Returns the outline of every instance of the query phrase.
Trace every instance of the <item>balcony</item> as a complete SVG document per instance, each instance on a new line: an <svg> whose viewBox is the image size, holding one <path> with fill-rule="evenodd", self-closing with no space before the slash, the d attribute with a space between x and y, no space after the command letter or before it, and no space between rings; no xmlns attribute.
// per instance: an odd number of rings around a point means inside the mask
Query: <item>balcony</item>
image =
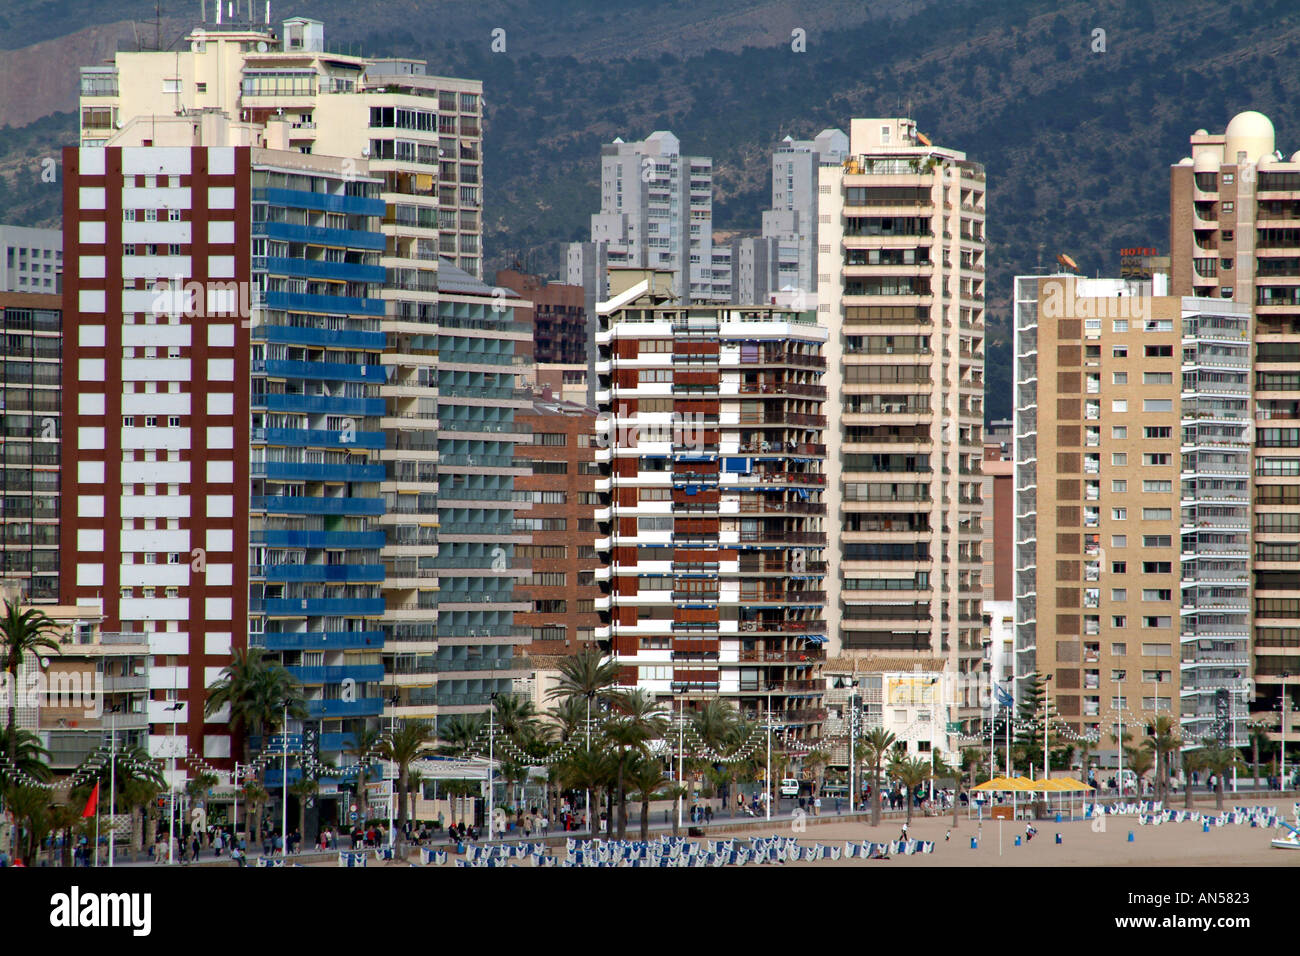
<svg viewBox="0 0 1300 956"><path fill-rule="evenodd" d="M283 514L306 515L362 515L377 516L385 513L385 501L380 498L333 498L298 496L255 496L249 498L249 510Z"/></svg>
<svg viewBox="0 0 1300 956"><path fill-rule="evenodd" d="M384 668L381 664L369 665L315 666L291 666L285 667L290 675L304 685L338 684L349 679L361 683L382 681L384 674Z"/></svg>
<svg viewBox="0 0 1300 956"><path fill-rule="evenodd" d="M385 603L383 598L267 598L264 603L265 615L272 617L312 617L330 615L376 617L385 612ZM257 613L260 609L255 606L258 602L250 599L250 612Z"/></svg>
<svg viewBox="0 0 1300 956"><path fill-rule="evenodd" d="M376 650L384 648L384 631L303 632L268 632L250 635L250 642L273 652L312 650L336 651L341 650Z"/></svg>
<svg viewBox="0 0 1300 956"><path fill-rule="evenodd" d="M366 698L353 701L344 701L339 699L307 701L306 707L308 719L337 719L359 717L379 717L383 711L385 701L381 698Z"/></svg>

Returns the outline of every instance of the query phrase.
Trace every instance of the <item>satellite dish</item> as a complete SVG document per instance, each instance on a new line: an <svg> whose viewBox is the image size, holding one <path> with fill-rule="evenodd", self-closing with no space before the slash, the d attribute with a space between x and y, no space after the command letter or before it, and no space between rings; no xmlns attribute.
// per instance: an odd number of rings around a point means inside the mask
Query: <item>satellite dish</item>
<svg viewBox="0 0 1300 956"><path fill-rule="evenodd" d="M1067 254L1062 253L1057 255L1057 263L1073 271L1078 271L1078 267L1075 261Z"/></svg>

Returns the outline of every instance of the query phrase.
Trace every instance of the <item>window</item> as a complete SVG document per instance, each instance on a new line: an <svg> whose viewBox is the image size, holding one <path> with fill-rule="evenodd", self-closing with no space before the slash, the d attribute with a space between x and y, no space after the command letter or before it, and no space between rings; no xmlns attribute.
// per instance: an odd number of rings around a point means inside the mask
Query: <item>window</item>
<svg viewBox="0 0 1300 956"><path fill-rule="evenodd" d="M1125 493L1127 490L1127 480L1120 480L1116 479L1111 481L1112 493Z"/></svg>
<svg viewBox="0 0 1300 956"><path fill-rule="evenodd" d="M534 432L531 437L530 444L548 446L565 446L567 437L565 433L552 433Z"/></svg>
<svg viewBox="0 0 1300 956"><path fill-rule="evenodd" d="M671 501L672 497L672 489L668 488L643 488L639 490L639 500L646 501Z"/></svg>
<svg viewBox="0 0 1300 956"><path fill-rule="evenodd" d="M638 517L638 529L641 531L672 531L674 527L674 519L670 516Z"/></svg>
<svg viewBox="0 0 1300 956"><path fill-rule="evenodd" d="M1168 574L1172 573L1172 562L1168 561L1143 561L1143 574Z"/></svg>
<svg viewBox="0 0 1300 956"><path fill-rule="evenodd" d="M1174 409L1172 399L1143 399L1143 411L1146 413L1153 413L1170 412Z"/></svg>
<svg viewBox="0 0 1300 956"><path fill-rule="evenodd" d="M1127 544L1127 535L1111 535L1111 546L1114 548L1126 548Z"/></svg>
<svg viewBox="0 0 1300 956"><path fill-rule="evenodd" d="M1125 574L1127 569L1125 561L1114 561L1111 566L1111 570L1113 574Z"/></svg>
<svg viewBox="0 0 1300 956"><path fill-rule="evenodd" d="M1158 589L1143 589L1142 598L1143 602L1160 602L1172 600L1172 589Z"/></svg>
<svg viewBox="0 0 1300 956"><path fill-rule="evenodd" d="M1126 616L1122 615L1112 615L1111 627L1116 628L1126 628ZM1123 651L1116 651L1114 647L1123 647L1123 645L1116 645L1112 644L1112 654L1123 654Z"/></svg>
<svg viewBox="0 0 1300 956"><path fill-rule="evenodd" d="M1144 352L1146 357L1172 357L1173 353L1173 345L1148 345L1144 347Z"/></svg>
<svg viewBox="0 0 1300 956"><path fill-rule="evenodd" d="M1115 385L1126 385L1128 380L1128 372L1112 372L1112 383Z"/></svg>
<svg viewBox="0 0 1300 956"><path fill-rule="evenodd" d="M1168 493L1172 491L1172 481L1166 480L1143 480L1143 493Z"/></svg>
<svg viewBox="0 0 1300 956"><path fill-rule="evenodd" d="M1143 616L1143 627L1150 629L1169 629L1172 625L1172 620L1170 616Z"/></svg>
<svg viewBox="0 0 1300 956"><path fill-rule="evenodd" d="M1172 426L1144 426L1143 432L1144 438L1151 439L1166 439L1172 437Z"/></svg>
<svg viewBox="0 0 1300 956"><path fill-rule="evenodd" d="M1111 459L1112 465L1119 466L1125 466L1127 463L1127 453L1112 453Z"/></svg>
<svg viewBox="0 0 1300 956"><path fill-rule="evenodd" d="M1122 440L1127 438L1127 426L1112 426L1111 431L1112 439Z"/></svg>
<svg viewBox="0 0 1300 956"><path fill-rule="evenodd" d="M1111 404L1111 409L1113 413L1126 413L1128 404L1127 400L1113 400Z"/></svg>
<svg viewBox="0 0 1300 956"><path fill-rule="evenodd" d="M1173 380L1172 372L1143 372L1143 385L1171 385Z"/></svg>
<svg viewBox="0 0 1300 956"><path fill-rule="evenodd" d="M1116 333L1126 333L1130 330L1128 320L1117 319L1112 322L1112 330ZM1128 350L1123 346L1119 346L1114 349L1122 349L1125 356ZM1119 355L1115 355L1115 357L1124 357Z"/></svg>
<svg viewBox="0 0 1300 956"><path fill-rule="evenodd" d="M568 578L566 572L534 572L529 576L520 580L520 585L535 587L564 587Z"/></svg>
<svg viewBox="0 0 1300 956"><path fill-rule="evenodd" d="M673 674L673 668L670 664L666 666L642 666L638 667L638 681L671 681Z"/></svg>
<svg viewBox="0 0 1300 956"><path fill-rule="evenodd" d="M126 428L134 427L135 423L135 420L133 416L124 416L123 421L123 427Z"/></svg>
<svg viewBox="0 0 1300 956"><path fill-rule="evenodd" d="M1112 520L1121 521L1127 519L1127 509L1121 507L1119 508L1111 508L1111 514Z"/></svg>
<svg viewBox="0 0 1300 956"><path fill-rule="evenodd" d="M1165 466L1170 464L1171 455L1167 453L1143 453L1143 464L1149 466Z"/></svg>
<svg viewBox="0 0 1300 956"><path fill-rule="evenodd" d="M642 369L638 371L638 382L643 383L671 383L673 380L673 373L672 369Z"/></svg>
<svg viewBox="0 0 1300 956"><path fill-rule="evenodd" d="M1126 656L1127 651L1127 647L1126 643L1111 643L1111 652L1112 656Z"/></svg>
<svg viewBox="0 0 1300 956"><path fill-rule="evenodd" d="M1113 588L1111 591L1111 601L1117 603L1124 603L1127 599L1127 589L1121 588Z"/></svg>
<svg viewBox="0 0 1300 956"><path fill-rule="evenodd" d="M168 427L175 428L180 427L180 416L168 416Z"/></svg>
<svg viewBox="0 0 1300 956"><path fill-rule="evenodd" d="M1145 521L1167 521L1172 519L1172 510L1168 508L1142 508L1142 519Z"/></svg>

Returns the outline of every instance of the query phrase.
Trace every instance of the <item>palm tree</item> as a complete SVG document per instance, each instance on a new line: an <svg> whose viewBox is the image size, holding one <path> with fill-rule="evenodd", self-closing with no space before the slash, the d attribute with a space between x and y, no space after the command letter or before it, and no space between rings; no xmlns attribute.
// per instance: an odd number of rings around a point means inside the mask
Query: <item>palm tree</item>
<svg viewBox="0 0 1300 956"><path fill-rule="evenodd" d="M813 795L814 799L819 796L824 780L826 768L830 761L830 753L820 749L813 749L802 760L804 770L812 775L813 785Z"/></svg>
<svg viewBox="0 0 1300 956"><path fill-rule="evenodd" d="M0 761L0 780L6 780L10 772L10 764L17 772L16 776L22 781L24 774L41 782L48 782L53 775L49 766L50 754L44 747L37 735L22 729L16 729L4 741L5 747L13 746L15 757L9 760L8 765ZM0 753L0 758L8 758L11 751L7 749Z"/></svg>
<svg viewBox="0 0 1300 956"><path fill-rule="evenodd" d="M574 752L562 765L561 780L567 789L584 791L588 793L597 792L610 784L615 772L614 761L610 755L600 750L593 750L582 749ZM587 822L591 837L598 835L598 815L593 813Z"/></svg>
<svg viewBox="0 0 1300 956"><path fill-rule="evenodd" d="M1177 732L1178 725L1170 715L1159 714L1155 717L1151 725L1149 738L1144 744L1153 752L1155 759L1156 785L1156 800L1167 799L1169 784L1169 755L1183 743Z"/></svg>
<svg viewBox="0 0 1300 956"><path fill-rule="evenodd" d="M614 690L618 683L620 672L620 666L613 660L606 660L598 650L588 649L565 658L559 666L560 677L555 687L548 692L548 699L578 698L613 703L623 696L621 692Z"/></svg>
<svg viewBox="0 0 1300 956"><path fill-rule="evenodd" d="M260 837L261 809L269 799L269 793L257 778L249 779L242 789L242 798L246 806L246 831L249 846Z"/></svg>
<svg viewBox="0 0 1300 956"><path fill-rule="evenodd" d="M1126 768L1134 773L1137 784L1138 795L1140 796L1142 788L1142 781L1145 775L1154 768L1154 757L1152 749L1148 747L1135 748L1126 746L1125 750L1126 758Z"/></svg>
<svg viewBox="0 0 1300 956"><path fill-rule="evenodd" d="M12 756L18 752L16 717L19 669L28 655L36 655L45 650L59 655L60 647L53 635L61 630L60 625L38 608L22 611L18 603L5 600L4 617L0 619L0 638L3 648L5 670L9 679L8 709L5 753Z"/></svg>
<svg viewBox="0 0 1300 956"><path fill-rule="evenodd" d="M473 715L459 714L454 716L444 724L438 734L448 752L454 755L465 755L486 729L487 721L482 715Z"/></svg>
<svg viewBox="0 0 1300 956"><path fill-rule="evenodd" d="M1261 744L1267 746L1271 743L1268 728L1263 725L1253 723L1248 725L1250 742L1252 749L1252 771L1256 787L1260 776L1260 758Z"/></svg>
<svg viewBox="0 0 1300 956"><path fill-rule="evenodd" d="M53 820L49 792L43 788L25 785L9 787L4 794L6 808L13 817L14 821L24 832L23 839L15 847L15 852L27 867L34 865L41 840L51 831Z"/></svg>
<svg viewBox="0 0 1300 956"><path fill-rule="evenodd" d="M433 745L437 734L432 724L416 720L401 723L393 734L382 741L379 748L380 756L393 762L397 769L397 838L399 853L407 815L407 788L411 762L434 754Z"/></svg>
<svg viewBox="0 0 1300 956"><path fill-rule="evenodd" d="M650 813L649 806L652 799L662 792L666 784L662 762L656 758L642 757L635 760L627 770L625 781L631 790L640 799L640 840L645 843L649 837Z"/></svg>
<svg viewBox="0 0 1300 956"><path fill-rule="evenodd" d="M881 769L896 742L896 737L882 727L872 728L863 740L866 760L871 764L873 773L872 790L872 810L871 825L875 827L880 825L881 809L880 795L881 783Z"/></svg>
<svg viewBox="0 0 1300 956"><path fill-rule="evenodd" d="M307 828L307 811L309 801L318 794L320 787L318 781L305 773L289 787L290 792L298 800L299 820L298 832L305 839Z"/></svg>
<svg viewBox="0 0 1300 956"><path fill-rule="evenodd" d="M679 800L685 799L688 794L687 789L683 786L677 783L670 783L662 787L662 791L663 796L673 801L674 807ZM678 817L676 813L671 813L673 832L673 836L676 837L680 835L680 830Z"/></svg>
<svg viewBox="0 0 1300 956"><path fill-rule="evenodd" d="M131 822L130 839L132 862L136 861L144 850L150 838L149 825L155 816L147 811L152 805L157 796L165 788L160 774L157 783L138 777L118 784L118 799L127 807ZM143 819L143 824L140 828L137 836L137 823Z"/></svg>
<svg viewBox="0 0 1300 956"><path fill-rule="evenodd" d="M616 797L618 806L618 839L624 839L626 834L627 800L624 779L630 760L647 755L646 745L649 740L661 737L667 726L667 721L657 702L645 692L637 690L624 695L615 704L619 713L604 727L604 738L614 748L615 758Z"/></svg>
<svg viewBox="0 0 1300 956"><path fill-rule="evenodd" d="M920 758L902 758L900 753L900 759L891 764L892 775L896 777L904 788L906 794L907 810L907 823L911 824L914 801L913 797L917 789L930 779L933 772L929 762Z"/></svg>
<svg viewBox="0 0 1300 956"><path fill-rule="evenodd" d="M1215 776L1216 808L1222 812L1224 805L1224 776L1236 769L1244 769L1244 762L1236 749L1224 746L1214 737L1208 737L1203 740L1202 758L1204 769Z"/></svg>
<svg viewBox="0 0 1300 956"><path fill-rule="evenodd" d="M380 740L380 733L376 728L363 726L352 734L351 744L345 748L344 754L353 759L356 770L356 800L359 812L358 819L363 822L368 819L368 803L365 785L367 780L370 763L378 749Z"/></svg>
<svg viewBox="0 0 1300 956"><path fill-rule="evenodd" d="M207 791L216 786L219 782L218 775L204 771L198 773L192 778L187 781L185 789L191 803L203 798Z"/></svg>
<svg viewBox="0 0 1300 956"><path fill-rule="evenodd" d="M497 696L494 702L494 719L496 725L504 735L517 741L525 736L537 722L538 715L533 702L525 697L513 694L502 694Z"/></svg>
<svg viewBox="0 0 1300 956"><path fill-rule="evenodd" d="M1185 809L1193 809L1193 796L1192 773L1205 769L1204 753L1200 750L1192 750L1184 749L1182 753L1182 767L1185 780Z"/></svg>
<svg viewBox="0 0 1300 956"><path fill-rule="evenodd" d="M734 706L724 698L710 698L697 710L691 713L689 718L692 729L709 748L723 753L734 740L736 732L740 725L739 716Z"/></svg>
<svg viewBox="0 0 1300 956"><path fill-rule="evenodd" d="M1076 750L1079 754L1081 767L1080 776L1082 781L1086 783L1088 779L1090 757L1096 748L1096 744L1086 737L1081 737L1076 743Z"/></svg>

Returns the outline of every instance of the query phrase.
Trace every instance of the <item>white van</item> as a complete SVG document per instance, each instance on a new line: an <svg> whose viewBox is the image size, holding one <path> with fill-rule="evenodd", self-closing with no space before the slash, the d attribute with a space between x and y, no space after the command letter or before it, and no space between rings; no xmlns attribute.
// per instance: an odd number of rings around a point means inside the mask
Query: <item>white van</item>
<svg viewBox="0 0 1300 956"><path fill-rule="evenodd" d="M800 785L799 780L794 778L783 778L781 782L779 790L780 796L785 797L796 797L799 795Z"/></svg>

